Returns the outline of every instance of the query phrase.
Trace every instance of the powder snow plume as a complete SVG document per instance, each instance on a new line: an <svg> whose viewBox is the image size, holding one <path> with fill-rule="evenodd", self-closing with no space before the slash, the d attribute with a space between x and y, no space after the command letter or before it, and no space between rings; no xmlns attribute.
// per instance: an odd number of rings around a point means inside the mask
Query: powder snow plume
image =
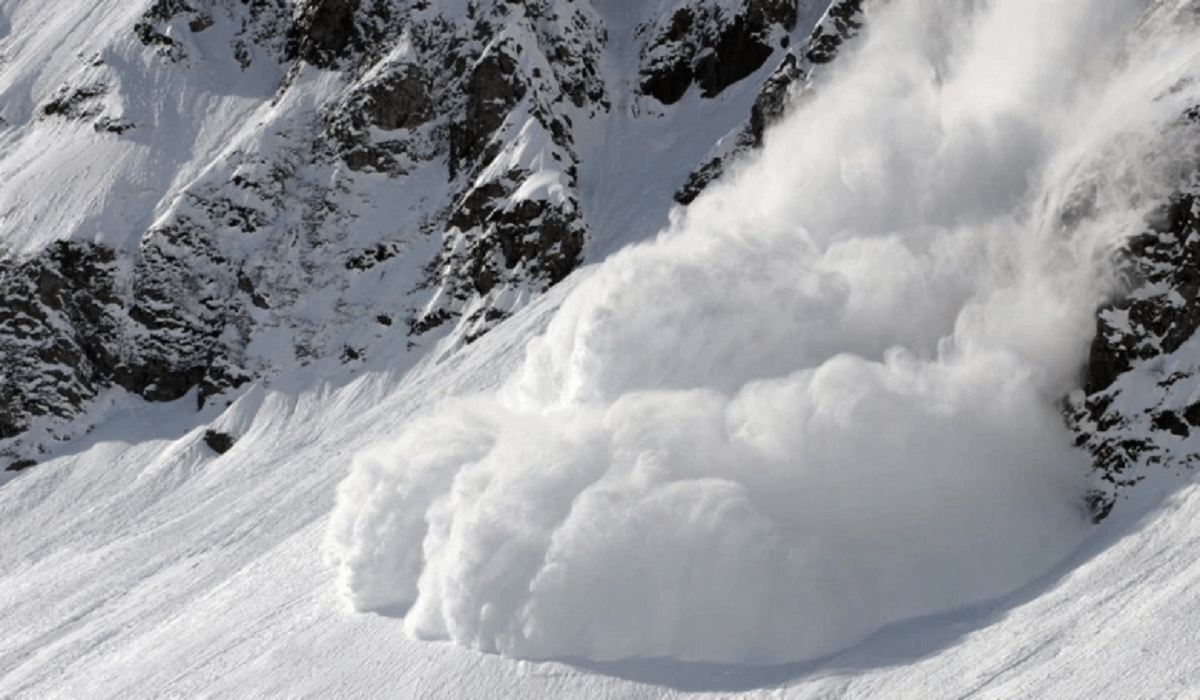
<svg viewBox="0 0 1200 700"><path fill-rule="evenodd" d="M523 366L493 395L448 401L406 427L394 442L360 454L340 490L326 542L344 594L358 610L405 610L409 633L525 658L583 657L604 660L641 656L760 665L807 659L845 648L889 623L996 598L1046 573L1085 537L1087 457L1071 447L1057 403L1080 379L1097 305L1111 289L1103 263L1196 159L1170 142L1187 105L1196 99L1193 13L1186 4L1124 0L896 0L872 11L864 41L770 134L762 154L696 202L653 241L615 253L571 293L543 335L530 342Z"/></svg>

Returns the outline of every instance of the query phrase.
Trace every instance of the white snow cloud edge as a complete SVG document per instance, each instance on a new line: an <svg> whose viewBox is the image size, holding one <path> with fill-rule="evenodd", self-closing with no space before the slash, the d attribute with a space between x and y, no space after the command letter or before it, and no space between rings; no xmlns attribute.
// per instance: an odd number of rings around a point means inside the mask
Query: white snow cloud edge
<svg viewBox="0 0 1200 700"><path fill-rule="evenodd" d="M326 543L344 594L358 610L405 607L409 633L524 658L674 657L682 660L766 664L812 658L844 648L889 623L998 597L1044 574L1085 537L1086 456L1072 448L1056 403L1077 381L1093 327L1092 313L1108 287L1103 260L1113 244L1134 231L1182 156L1155 139L1189 96L1163 88L1195 64L1191 52L1139 45L1143 4L1132 0L971 3L897 0L875 16L864 44L807 103L772 132L761 156L697 201L654 241L616 253L569 296L544 334L530 342L524 365L493 395L451 400L405 427L395 442L360 453L339 492Z"/></svg>

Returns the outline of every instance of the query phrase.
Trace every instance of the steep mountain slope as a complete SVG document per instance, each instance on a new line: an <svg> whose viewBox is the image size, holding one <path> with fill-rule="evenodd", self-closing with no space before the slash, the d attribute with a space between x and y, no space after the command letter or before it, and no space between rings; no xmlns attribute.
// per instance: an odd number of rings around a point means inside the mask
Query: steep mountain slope
<svg viewBox="0 0 1200 700"><path fill-rule="evenodd" d="M384 345L407 344L416 356L447 331L469 343L582 263L664 223L669 201L640 185L627 192L614 180L671 190L722 132L746 117L757 86L780 59L777 45L804 36L825 8L780 3L680 2L675 15L707 18L672 40L645 7L536 0L520 2L160 2L137 8L83 2L52 10L14 1L6 5L5 73L0 89L4 191L0 268L5 301L0 317L0 351L5 359L0 451L10 464L28 465L55 443L88 429L88 408L101 392L114 385L151 401L172 401L195 389L197 405L230 400L244 384L327 359L352 367ZM653 95L660 64L697 66L696 89L686 80L667 97ZM673 155L667 162L646 163L647 146Z"/></svg>
<svg viewBox="0 0 1200 700"><path fill-rule="evenodd" d="M0 454L14 465L0 491L8 545L0 551L0 695L19 697L676 697L1185 696L1200 680L1190 647L1200 626L1195 590L1196 281L1197 15L1190 2L713 2L176 2L43 5L0 0L0 242Z"/></svg>

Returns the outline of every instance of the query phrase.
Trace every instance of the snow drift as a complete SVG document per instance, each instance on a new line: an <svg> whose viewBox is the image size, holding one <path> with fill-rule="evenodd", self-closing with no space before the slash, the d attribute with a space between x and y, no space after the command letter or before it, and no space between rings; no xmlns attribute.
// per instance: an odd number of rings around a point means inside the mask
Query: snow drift
<svg viewBox="0 0 1200 700"><path fill-rule="evenodd" d="M344 594L358 610L404 610L409 633L522 657L658 657L761 664L811 658L851 644L890 622L947 610L1004 594L1044 573L1085 534L1086 457L1071 447L1056 403L1077 381L1105 283L1105 251L1136 228L1189 157L1157 138L1195 95L1185 75L1196 57L1185 41L1144 43L1148 21L1190 32L1171 6L1123 0L977 2L898 0L875 12L865 41L771 134L762 155L693 205L653 242L614 254L572 292L520 368L495 395L451 401L408 426L394 443L360 454L339 493L327 540Z"/></svg>

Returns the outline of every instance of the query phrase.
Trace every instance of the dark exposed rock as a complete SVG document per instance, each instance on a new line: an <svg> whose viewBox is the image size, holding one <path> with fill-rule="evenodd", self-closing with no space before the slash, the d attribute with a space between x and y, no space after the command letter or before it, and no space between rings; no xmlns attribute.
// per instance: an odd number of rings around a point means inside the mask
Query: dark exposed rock
<svg viewBox="0 0 1200 700"><path fill-rule="evenodd" d="M429 91L429 80L422 68L409 64L403 70L364 87L362 91L365 98L363 113L372 125L384 130L411 129L427 122L433 115L433 106Z"/></svg>
<svg viewBox="0 0 1200 700"><path fill-rule="evenodd" d="M667 105L676 103L694 83L700 88L702 96L709 98L719 95L724 89L757 71L775 51L772 34L777 29L791 31L797 20L797 0L745 0L732 17L723 17L720 7L696 1L678 8L655 30L643 28L642 33L654 31L643 57L640 85L641 92Z"/></svg>
<svg viewBox="0 0 1200 700"><path fill-rule="evenodd" d="M765 31L769 25L755 24L751 16L739 16L721 31L711 51L701 54L696 60L694 66L694 81L700 88L703 97L710 98L717 96L727 87L745 78L760 68L775 49L770 43ZM795 10L793 5L789 24L795 24Z"/></svg>
<svg viewBox="0 0 1200 700"><path fill-rule="evenodd" d="M1076 444L1091 453L1100 485L1089 494L1088 503L1096 522L1108 516L1122 491L1144 480L1144 470L1151 466L1192 468L1200 456L1175 450L1173 441L1187 439L1200 423L1200 404L1179 405L1177 395L1190 396L1200 379L1200 367L1174 362L1171 374L1159 373L1152 368L1177 351L1200 330L1200 185L1194 179L1148 219L1146 231L1127 240L1117 254L1113 266L1124 284L1117 297L1097 310L1097 328L1083 382L1084 388L1068 399L1063 410L1068 425L1076 434ZM1148 373L1137 381L1144 386L1137 396L1124 396L1119 379L1135 370ZM1088 213L1077 208L1065 212L1065 226Z"/></svg>
<svg viewBox="0 0 1200 700"><path fill-rule="evenodd" d="M215 21L211 14L201 13L190 19L188 23L189 30L196 34L204 31L214 25Z"/></svg>
<svg viewBox="0 0 1200 700"><path fill-rule="evenodd" d="M1094 394L1108 387L1136 361L1174 352L1200 328L1200 244L1197 195L1190 193L1175 195L1154 219L1151 230L1129 240L1120 254L1116 269L1130 287L1151 287L1163 290L1156 294L1121 297L1101 308L1097 316L1097 333L1091 347L1085 392Z"/></svg>
<svg viewBox="0 0 1200 700"><path fill-rule="evenodd" d="M112 369L112 379L116 384L136 393L149 401L160 402L168 402L182 398L204 378L206 367L202 365L192 365L154 358L146 358L139 364L134 365L122 364Z"/></svg>
<svg viewBox="0 0 1200 700"><path fill-rule="evenodd" d="M794 96L809 88L814 71L822 65L833 61L846 43L858 35L865 23L861 0L837 0L829 8L804 45L787 52L760 90L747 121L743 126L728 135L696 170L692 172L674 196L676 202L686 205L691 203L706 187L724 174L729 163L739 159L750 150L761 148L767 127L782 118Z"/></svg>
<svg viewBox="0 0 1200 700"><path fill-rule="evenodd" d="M437 283L449 292L449 299L463 302L475 296L486 297L500 286L535 284L544 289L560 281L581 264L587 229L578 216L579 204L573 197L563 202L534 199L513 200L513 196L529 173L513 169L503 178L472 187L451 214L447 225L456 235L447 239L449 245L437 265L428 271L431 286ZM477 337L508 314L486 306L468 318L467 336ZM455 314L439 309L413 319L410 324L413 333L425 332L453 318ZM466 240L465 246L459 243L460 237Z"/></svg>
<svg viewBox="0 0 1200 700"><path fill-rule="evenodd" d="M826 15L826 20L816 26L808 41L808 47L804 55L809 62L815 65L829 63L835 58L841 45L858 34L863 25L862 0L841 0L832 4Z"/></svg>
<svg viewBox="0 0 1200 700"><path fill-rule="evenodd" d="M349 363L373 353L371 342L327 332L325 324L375 322L377 342L395 342L380 329L402 320L411 346L422 333L452 323L463 342L472 342L509 316L522 301L563 279L582 263L588 228L580 205L575 122L610 110L605 26L590 2L472 0L466 19L422 0L153 0L133 30L148 51L181 64L165 68L183 74L211 57L190 53L222 36L232 36L230 51L243 70L262 58L294 62L278 93L307 78L304 63L331 72L320 77L339 87L336 96L316 106L312 121L294 120L270 135L272 149L228 151L155 213L154 224L120 251L88 242L67 242L26 259L0 259L0 347L7 374L0 386L0 440L18 436L41 416L78 421L101 391L118 386L154 402L178 399L194 391L200 407L290 365L340 357ZM717 2L697 1L694 20L671 37L685 47L688 84L711 96L764 65L796 18L796 0L746 0L728 17L716 15ZM155 127L153 119L102 113L106 104L131 104L106 91L121 89L122 66L89 57L88 83L65 86L40 110L43 118L88 119L97 133L113 136ZM405 177L419 170L450 195L389 229L358 231L359 203L392 185L407 198ZM362 288L339 291L414 269L425 272L417 284L380 304L363 301ZM254 355L252 340L263 329L294 349L294 358ZM751 115L756 125L782 109L786 88L779 88L777 104L764 97ZM433 259L411 260L412 251L430 250L422 237L432 238ZM338 290L315 304L309 289ZM32 455L3 446L5 459ZM541 150L522 154L519 136ZM649 45L657 23L639 37ZM203 41L191 41L188 33L208 32Z"/></svg>
<svg viewBox="0 0 1200 700"><path fill-rule="evenodd" d="M302 60L320 68L328 68L334 66L339 58L344 58L350 51L363 49L362 38L355 23L355 15L359 7L359 0L299 0L296 5L294 21L288 32L286 55L289 60Z"/></svg>
<svg viewBox="0 0 1200 700"><path fill-rule="evenodd" d="M691 174L674 196L675 201L685 205L689 204L711 183L724 174L727 162L752 149L761 148L767 127L782 118L788 104L788 99L791 89L805 77L804 71L800 69L795 55L789 52L764 84L752 107L748 122L734 138L733 148L727 153L719 153L709 158Z"/></svg>
<svg viewBox="0 0 1200 700"><path fill-rule="evenodd" d="M642 92L655 98L664 104L673 104L683 97L693 80L692 55L695 49L685 43L695 24L695 16L691 8L684 7L679 9L672 15L669 23L654 46L672 49L665 58L650 65L643 69L641 87Z"/></svg>
<svg viewBox="0 0 1200 700"><path fill-rule="evenodd" d="M424 151L405 136L374 143L368 130L372 127L385 131L414 130L426 124L435 117L430 78L423 68L409 63L352 88L345 99L326 114L326 132L347 165L355 171L373 171L399 175L405 174L396 161L397 156L418 160L430 160L437 148L426 147Z"/></svg>
<svg viewBox="0 0 1200 700"><path fill-rule="evenodd" d="M586 232L576 192L579 156L575 153L571 110L608 110L606 87L598 69L605 32L588 6L529 0L520 3L482 2L471 5L469 21L454 29L431 19L428 30L455 34L455 42L423 44L421 30L413 29L413 46L424 53L420 71L389 63L371 70L373 82L393 74L414 87L402 113L419 115L400 124L394 140L376 130L373 142L366 142L364 124L379 127L380 116L361 108L362 116L331 120L330 132L349 167L401 176L416 163L445 159L450 182L458 184L452 203L429 228L444 230L442 254L428 265L418 291L435 290L436 303L408 317L410 333L416 336L460 318L467 336L479 335L509 313L492 305L503 289L519 286L541 289L562 279L580 263ZM519 134L548 141L543 169L534 172L498 162L510 159ZM384 242L349 259L350 269L368 269L403 252L403 246ZM529 177L545 177L558 167L556 195L518 196ZM434 115L426 122L425 96ZM375 100L350 101L365 106ZM354 89L366 95L366 85Z"/></svg>
<svg viewBox="0 0 1200 700"><path fill-rule="evenodd" d="M506 52L511 49L500 47L480 59L472 71L466 87L466 109L464 121L455 125L451 142L450 158L456 169L461 169L461 162L485 158L484 147L502 124L507 114L525 96L526 86L517 76L515 59Z"/></svg>
<svg viewBox="0 0 1200 700"><path fill-rule="evenodd" d="M344 263L348 270L356 270L365 271L380 263L384 262L397 256L402 248L397 244L390 245L381 243L352 257Z"/></svg>
<svg viewBox="0 0 1200 700"><path fill-rule="evenodd" d="M25 459L20 459L13 462L6 468L6 471L17 472L31 468L39 464L36 460L27 458Z"/></svg>
<svg viewBox="0 0 1200 700"><path fill-rule="evenodd" d="M93 124L93 129L99 133L111 133L121 135L135 128L136 124L127 120L115 119L108 117L102 117Z"/></svg>
<svg viewBox="0 0 1200 700"><path fill-rule="evenodd" d="M109 88L105 85L99 83L76 88L64 87L59 90L53 98L42 107L41 114L46 117L61 117L69 119L84 119L92 117L98 114L101 108L97 103L98 98L104 97Z"/></svg>
<svg viewBox="0 0 1200 700"><path fill-rule="evenodd" d="M79 243L59 241L37 257L22 263L0 262L0 289L4 295L0 308L0 354L6 358L6 380L0 388L0 437L12 437L24 431L32 417L46 415L73 418L97 392L103 377L117 362L115 350L122 326L120 301L115 292L115 257L111 249Z"/></svg>
<svg viewBox="0 0 1200 700"><path fill-rule="evenodd" d="M724 174L726 164L722 158L710 158L688 176L686 181L674 195L674 201L683 205L691 204L707 186L719 178Z"/></svg>
<svg viewBox="0 0 1200 700"><path fill-rule="evenodd" d="M1177 413L1170 411L1163 411L1154 416L1152 420L1152 426L1157 430L1165 431L1181 437L1187 437L1190 433L1190 429L1187 423L1182 420Z"/></svg>
<svg viewBox="0 0 1200 700"><path fill-rule="evenodd" d="M766 128L783 117L786 110L790 88L806 75L799 67L795 55L789 53L764 84L752 107L749 124L749 131L754 147L758 148L762 146Z"/></svg>
<svg viewBox="0 0 1200 700"><path fill-rule="evenodd" d="M117 385L150 401L173 401L202 385L199 402L211 394L246 383L250 375L240 368L224 366L224 345L217 340L228 320L224 303L197 293L195 274L188 271L193 262L162 254L155 235L149 235L134 274L136 281L131 287L122 280L116 251L103 245L61 240L30 260L0 262L0 289L4 289L0 313L0 351L6 359L7 380L0 389L0 439L23 433L32 418L49 415L68 420L81 414L101 389ZM197 308L181 305L180 289L199 298Z"/></svg>
<svg viewBox="0 0 1200 700"><path fill-rule="evenodd" d="M1200 403L1187 406L1183 412L1184 419L1192 428L1200 428Z"/></svg>
<svg viewBox="0 0 1200 700"><path fill-rule="evenodd" d="M144 46L156 48L161 56L172 62L182 61L186 56L183 44L168 33L182 31L184 27L192 33L204 32L216 24L217 20L212 0L155 0L134 26L133 31ZM231 47L235 57L245 70L252 62L251 44L266 49L267 53L281 58L291 11L289 0L238 0L241 14L236 25L236 37Z"/></svg>
<svg viewBox="0 0 1200 700"><path fill-rule="evenodd" d="M243 270L238 272L238 289L249 296L253 305L258 308L266 310L272 308L266 296L258 292L254 284Z"/></svg>
<svg viewBox="0 0 1200 700"><path fill-rule="evenodd" d="M236 438L230 434L212 429L208 429L202 438L207 446L219 455L223 455L232 449L236 442Z"/></svg>
<svg viewBox="0 0 1200 700"><path fill-rule="evenodd" d="M195 12L184 0L156 0L143 15L142 19L135 25L134 30L140 41L147 46L175 47L177 42L160 31L159 26L164 23L168 22L177 15Z"/></svg>

